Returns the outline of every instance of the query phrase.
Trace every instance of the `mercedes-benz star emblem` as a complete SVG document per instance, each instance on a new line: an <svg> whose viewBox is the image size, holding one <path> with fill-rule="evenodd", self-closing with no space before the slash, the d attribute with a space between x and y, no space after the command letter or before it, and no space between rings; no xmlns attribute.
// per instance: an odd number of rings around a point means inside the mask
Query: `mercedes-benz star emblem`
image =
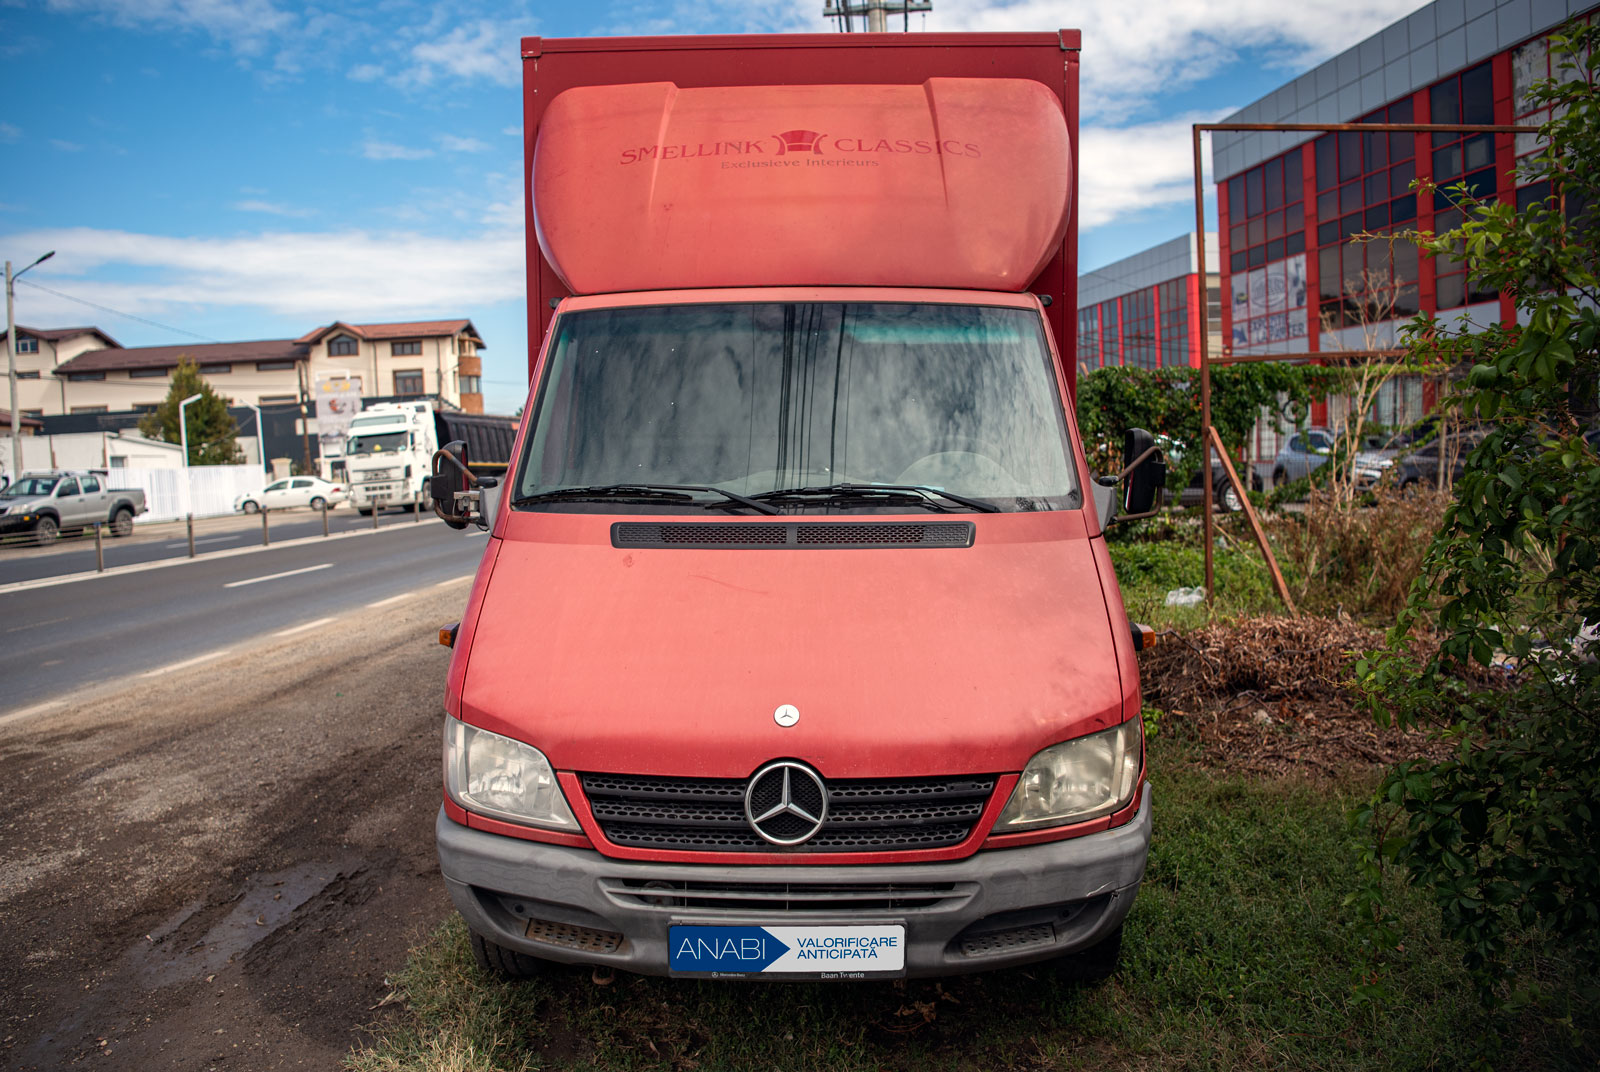
<svg viewBox="0 0 1600 1072"><path fill-rule="evenodd" d="M752 829L768 843L786 847L802 844L816 835L824 824L827 812L827 790L820 775L803 764L793 761L781 760L766 764L751 777L745 793L745 815Z"/></svg>
<svg viewBox="0 0 1600 1072"><path fill-rule="evenodd" d="M774 710L774 721L781 727L788 728L794 726L798 721L800 716L797 708L791 704L782 704Z"/></svg>

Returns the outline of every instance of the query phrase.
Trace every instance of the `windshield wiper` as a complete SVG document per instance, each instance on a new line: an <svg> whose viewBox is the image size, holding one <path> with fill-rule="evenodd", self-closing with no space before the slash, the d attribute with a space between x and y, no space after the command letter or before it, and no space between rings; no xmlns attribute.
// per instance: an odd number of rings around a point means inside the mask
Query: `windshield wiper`
<svg viewBox="0 0 1600 1072"><path fill-rule="evenodd" d="M949 509L932 497L938 496L980 512L998 512L1000 507L992 503L929 486L917 485L840 483L833 485L782 489L756 494L753 498L766 501L800 498L822 498L843 501L877 498L904 498L911 495L918 496L920 502L941 510Z"/></svg>
<svg viewBox="0 0 1600 1072"><path fill-rule="evenodd" d="M668 501L692 502L694 497L687 492L702 492L720 495L728 500L748 507L764 514L776 515L781 512L774 507L746 496L709 485L686 485L643 483L617 484L557 489L518 497L512 500L512 507L562 500L573 501L604 499L654 499Z"/></svg>

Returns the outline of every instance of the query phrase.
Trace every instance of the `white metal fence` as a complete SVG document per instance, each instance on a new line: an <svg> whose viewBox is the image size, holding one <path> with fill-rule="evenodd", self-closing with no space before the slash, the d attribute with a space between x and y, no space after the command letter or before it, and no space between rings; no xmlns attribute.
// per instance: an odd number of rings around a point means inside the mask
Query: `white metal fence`
<svg viewBox="0 0 1600 1072"><path fill-rule="evenodd" d="M183 518L191 513L198 518L232 513L235 499L242 494L260 494L265 484L265 475L258 465L218 466L171 469L116 468L108 471L108 486L114 489L138 488L144 491L149 512L137 518L137 522L171 521Z"/></svg>

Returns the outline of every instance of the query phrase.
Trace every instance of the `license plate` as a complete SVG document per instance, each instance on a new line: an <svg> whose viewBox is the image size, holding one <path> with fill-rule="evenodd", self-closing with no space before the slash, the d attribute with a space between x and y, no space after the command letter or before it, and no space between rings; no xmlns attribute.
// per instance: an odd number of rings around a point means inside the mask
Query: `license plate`
<svg viewBox="0 0 1600 1072"><path fill-rule="evenodd" d="M669 927L670 971L675 974L718 978L759 976L788 978L851 979L892 977L904 974L905 927L901 924L852 926L823 925L805 926L727 926L673 925Z"/></svg>

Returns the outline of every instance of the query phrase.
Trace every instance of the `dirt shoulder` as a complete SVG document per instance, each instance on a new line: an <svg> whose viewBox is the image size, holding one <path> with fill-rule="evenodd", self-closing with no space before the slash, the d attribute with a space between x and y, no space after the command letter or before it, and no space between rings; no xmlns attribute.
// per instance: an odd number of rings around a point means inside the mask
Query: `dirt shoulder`
<svg viewBox="0 0 1600 1072"><path fill-rule="evenodd" d="M336 1068L364 1025L384 1018L385 973L404 962L407 949L449 912L431 841L438 801L438 753L446 650L436 645L436 626L459 616L465 585L425 593L347 629L318 631L0 727L0 766L8 790L0 805L0 1068L55 1069L91 1059L101 1068Z"/></svg>

